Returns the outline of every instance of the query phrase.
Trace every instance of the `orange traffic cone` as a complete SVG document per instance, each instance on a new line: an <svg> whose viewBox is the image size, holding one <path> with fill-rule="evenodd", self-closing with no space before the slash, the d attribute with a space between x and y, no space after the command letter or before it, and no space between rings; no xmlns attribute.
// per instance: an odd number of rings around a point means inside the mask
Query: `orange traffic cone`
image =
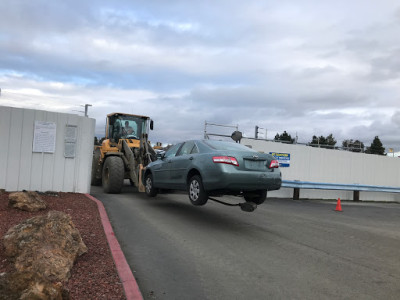
<svg viewBox="0 0 400 300"><path fill-rule="evenodd" d="M340 198L338 198L337 205L335 211L343 212L342 211L341 202Z"/></svg>

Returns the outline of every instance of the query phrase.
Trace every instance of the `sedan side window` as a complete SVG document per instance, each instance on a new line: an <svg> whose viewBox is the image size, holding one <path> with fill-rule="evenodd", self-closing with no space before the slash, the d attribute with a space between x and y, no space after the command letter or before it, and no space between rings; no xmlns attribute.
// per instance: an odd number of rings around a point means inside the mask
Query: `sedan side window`
<svg viewBox="0 0 400 300"><path fill-rule="evenodd" d="M177 154L177 156L186 155L190 154L194 146L194 142L192 141L185 143Z"/></svg>
<svg viewBox="0 0 400 300"><path fill-rule="evenodd" d="M195 143L190 153L193 154L199 153L199 151L196 144Z"/></svg>
<svg viewBox="0 0 400 300"><path fill-rule="evenodd" d="M164 156L166 158L171 157L176 155L177 151L178 151L182 144L177 144L173 146L168 150L167 151Z"/></svg>

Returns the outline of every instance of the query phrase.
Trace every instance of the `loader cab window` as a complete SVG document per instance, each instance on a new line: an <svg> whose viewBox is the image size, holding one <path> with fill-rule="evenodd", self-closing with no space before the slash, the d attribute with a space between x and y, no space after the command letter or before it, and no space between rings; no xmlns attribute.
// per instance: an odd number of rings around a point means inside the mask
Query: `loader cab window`
<svg viewBox="0 0 400 300"><path fill-rule="evenodd" d="M139 139L142 133L147 133L146 123L146 119L135 116L125 115L115 115L110 117L109 122L109 129L108 136L117 141L122 138L123 139L127 138L130 139Z"/></svg>
<svg viewBox="0 0 400 300"><path fill-rule="evenodd" d="M122 136L126 138L139 138L137 130L138 126L136 122L131 120L124 120L123 123L124 125L122 129Z"/></svg>
<svg viewBox="0 0 400 300"><path fill-rule="evenodd" d="M122 127L121 120L119 119L114 119L116 120L111 120L109 128L110 131L109 134L113 139L117 141L121 138L122 134Z"/></svg>

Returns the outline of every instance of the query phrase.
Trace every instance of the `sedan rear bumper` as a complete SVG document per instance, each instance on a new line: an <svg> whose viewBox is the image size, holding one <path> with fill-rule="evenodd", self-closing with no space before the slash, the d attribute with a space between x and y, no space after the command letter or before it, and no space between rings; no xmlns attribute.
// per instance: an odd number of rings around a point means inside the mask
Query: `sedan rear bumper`
<svg viewBox="0 0 400 300"><path fill-rule="evenodd" d="M222 168L218 171L203 175L203 184L206 191L221 190L241 191L262 190L279 190L282 182L280 170L276 169L267 172L257 171L246 171L236 170L232 171L233 167L226 171L226 168Z"/></svg>

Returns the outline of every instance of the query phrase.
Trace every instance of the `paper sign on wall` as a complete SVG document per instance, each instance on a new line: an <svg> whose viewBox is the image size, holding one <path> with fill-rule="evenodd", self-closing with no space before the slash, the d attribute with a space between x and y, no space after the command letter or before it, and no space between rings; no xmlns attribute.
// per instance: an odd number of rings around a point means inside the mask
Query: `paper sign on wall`
<svg viewBox="0 0 400 300"><path fill-rule="evenodd" d="M76 154L76 150L77 132L77 126L75 125L66 125L64 140L64 157L69 158L74 158Z"/></svg>
<svg viewBox="0 0 400 300"><path fill-rule="evenodd" d="M76 142L77 138L77 126L73 125L66 125L65 138L65 142L74 143Z"/></svg>
<svg viewBox="0 0 400 300"><path fill-rule="evenodd" d="M56 136L56 123L52 122L39 121L35 121L34 129L33 148L33 152L38 152L53 153L55 152Z"/></svg>

